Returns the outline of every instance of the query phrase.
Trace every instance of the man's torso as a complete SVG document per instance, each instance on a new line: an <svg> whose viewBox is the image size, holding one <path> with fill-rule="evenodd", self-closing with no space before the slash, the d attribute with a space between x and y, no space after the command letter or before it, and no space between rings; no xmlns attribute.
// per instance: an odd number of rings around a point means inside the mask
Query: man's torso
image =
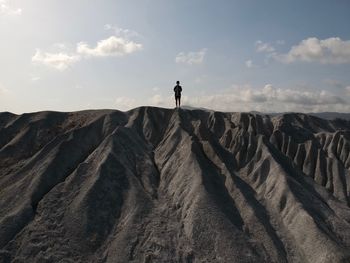
<svg viewBox="0 0 350 263"><path fill-rule="evenodd" d="M182 87L180 85L176 85L174 88L175 95L176 97L180 97L181 95Z"/></svg>

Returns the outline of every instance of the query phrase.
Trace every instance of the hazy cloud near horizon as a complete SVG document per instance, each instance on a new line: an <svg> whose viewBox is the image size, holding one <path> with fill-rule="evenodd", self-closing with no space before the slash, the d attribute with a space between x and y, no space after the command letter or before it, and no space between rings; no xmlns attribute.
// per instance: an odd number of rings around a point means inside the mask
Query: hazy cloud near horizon
<svg viewBox="0 0 350 263"><path fill-rule="evenodd" d="M350 111L350 105L341 96L337 96L326 91L315 92L303 90L275 88L270 83L261 88L253 88L248 85L239 86L235 85L224 91L213 95L207 94L192 98L188 96L182 97L182 104L186 106L213 109L221 111L250 111L273 112L283 112L290 111L307 112ZM155 94L149 99L148 103L153 106L166 107L173 107L173 96L164 96L160 94ZM138 105L137 101L125 97L116 99L116 106L123 110L128 110Z"/></svg>

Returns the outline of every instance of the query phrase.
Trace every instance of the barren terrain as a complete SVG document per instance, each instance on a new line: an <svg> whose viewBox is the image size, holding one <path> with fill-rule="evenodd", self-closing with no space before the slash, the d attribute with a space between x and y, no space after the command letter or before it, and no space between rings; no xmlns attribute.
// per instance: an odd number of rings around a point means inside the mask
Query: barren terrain
<svg viewBox="0 0 350 263"><path fill-rule="evenodd" d="M296 262L325 263L350 262L350 122L345 120L326 120L314 116L294 113L274 116L246 113L226 113L198 110L175 110L147 107L143 107L126 112L103 110L66 113L54 112L43 112L19 115L0 113L0 262L211 262Z"/></svg>

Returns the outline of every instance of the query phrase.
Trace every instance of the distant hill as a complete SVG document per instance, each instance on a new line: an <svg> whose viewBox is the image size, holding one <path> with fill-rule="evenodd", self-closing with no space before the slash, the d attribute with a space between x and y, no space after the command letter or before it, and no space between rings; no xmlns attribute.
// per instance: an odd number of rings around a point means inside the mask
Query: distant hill
<svg viewBox="0 0 350 263"><path fill-rule="evenodd" d="M346 113L328 112L324 112L320 113L310 113L310 115L316 116L322 118L330 120L335 119L341 119L350 120L350 113Z"/></svg>
<svg viewBox="0 0 350 263"><path fill-rule="evenodd" d="M256 113L229 113L201 110L142 107L126 112L102 110L65 113L57 112L42 112L19 115L0 113L0 262L227 262L300 262L327 263L350 262L350 125L348 121L331 120L335 115L324 113L320 115L291 113L269 116Z"/></svg>
<svg viewBox="0 0 350 263"><path fill-rule="evenodd" d="M328 112L322 112L318 113L307 113L306 114L329 120L339 119L350 120L350 113L329 112ZM255 114L265 115L276 116L286 114L290 113L289 112L273 113L268 113L256 111L251 111L248 113ZM198 108L190 106L183 106L182 109L193 110L216 111L214 110L213 110L205 108ZM305 114L306 113L301 113L301 114Z"/></svg>

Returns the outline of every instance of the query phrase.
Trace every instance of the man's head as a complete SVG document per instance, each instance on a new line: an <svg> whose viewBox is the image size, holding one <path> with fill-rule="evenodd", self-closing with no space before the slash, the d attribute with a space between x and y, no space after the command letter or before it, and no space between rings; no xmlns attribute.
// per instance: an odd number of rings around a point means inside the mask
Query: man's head
<svg viewBox="0 0 350 263"><path fill-rule="evenodd" d="M176 81L176 84L179 85L180 83L180 81Z"/></svg>

